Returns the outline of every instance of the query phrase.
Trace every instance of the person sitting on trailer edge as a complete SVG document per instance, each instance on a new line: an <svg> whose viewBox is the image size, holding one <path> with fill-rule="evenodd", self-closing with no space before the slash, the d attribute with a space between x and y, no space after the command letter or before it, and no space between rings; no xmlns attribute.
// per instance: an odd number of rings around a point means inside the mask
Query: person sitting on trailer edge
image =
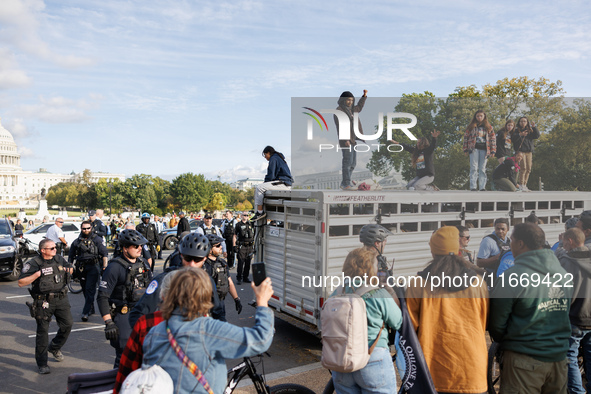
<svg viewBox="0 0 591 394"><path fill-rule="evenodd" d="M255 207L257 211L251 220L254 222L258 220L263 219L266 215L263 210L263 205L264 193L268 190L290 190L294 180L291 175L291 173L284 156L282 153L278 152L271 146L266 146L263 150L262 154L269 163L268 166L267 173L264 179L264 183L257 185L255 189L254 199Z"/></svg>

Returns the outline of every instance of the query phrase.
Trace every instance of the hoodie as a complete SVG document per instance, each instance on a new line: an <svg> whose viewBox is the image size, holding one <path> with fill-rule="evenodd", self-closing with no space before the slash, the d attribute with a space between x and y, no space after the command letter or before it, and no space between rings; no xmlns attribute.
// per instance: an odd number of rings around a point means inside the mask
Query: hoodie
<svg viewBox="0 0 591 394"><path fill-rule="evenodd" d="M515 258L515 265L509 268L495 281L491 296L490 304L491 308L489 330L492 338L501 343L502 348L524 354L543 362L555 362L565 360L568 348L571 331L569 315L570 300L572 293L565 271L552 251L548 249L526 251ZM539 278L537 285L532 284L532 279Z"/></svg>
<svg viewBox="0 0 591 394"><path fill-rule="evenodd" d="M591 250L585 246L571 250L560 257L560 263L567 272L573 275L572 286L573 284L573 293L570 311L569 315L571 323L584 329L591 329Z"/></svg>

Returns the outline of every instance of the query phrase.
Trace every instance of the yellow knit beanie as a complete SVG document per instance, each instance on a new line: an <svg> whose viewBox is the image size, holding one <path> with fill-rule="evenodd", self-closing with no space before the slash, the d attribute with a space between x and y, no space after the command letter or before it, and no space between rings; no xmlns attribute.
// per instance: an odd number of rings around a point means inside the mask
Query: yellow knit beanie
<svg viewBox="0 0 591 394"><path fill-rule="evenodd" d="M457 255L459 254L459 230L454 226L444 226L436 231L432 236L429 243L431 250L432 255L448 255L452 254Z"/></svg>

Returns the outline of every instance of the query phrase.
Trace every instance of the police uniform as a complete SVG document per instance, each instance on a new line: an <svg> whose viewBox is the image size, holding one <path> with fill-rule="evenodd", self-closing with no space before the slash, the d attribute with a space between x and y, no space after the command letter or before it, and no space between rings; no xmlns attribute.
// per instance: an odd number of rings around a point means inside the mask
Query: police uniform
<svg viewBox="0 0 591 394"><path fill-rule="evenodd" d="M47 366L48 362L48 351L56 351L61 349L67 340L72 328L73 322L69 301L67 295L66 279L67 275L65 269L70 267L63 257L57 255L48 261L39 256L30 259L24 264L19 279L27 278L40 270L41 276L31 283L32 287L30 292L34 299L33 303L29 304L31 315L36 319L37 325L35 353L35 358L39 368ZM51 316L55 316L59 328L57 334L49 345L48 332Z"/></svg>
<svg viewBox="0 0 591 394"><path fill-rule="evenodd" d="M131 263L125 256L120 256L111 260L104 273L99 285L99 290L97 301L101 315L102 316L110 314L119 331L118 339L109 341L116 351L116 356L114 368L118 367L121 355L132 329L129 324L128 313L140 299L152 278L151 272L142 258L138 257L135 263Z"/></svg>
<svg viewBox="0 0 591 394"><path fill-rule="evenodd" d="M112 259L122 256L122 250L120 246L118 241L114 241L114 248L112 256ZM142 257L146 262L150 257L151 259L151 255L149 249L146 245L142 245Z"/></svg>
<svg viewBox="0 0 591 394"><path fill-rule="evenodd" d="M96 289L100 274L100 269L99 264L102 265L102 257L108 257L108 252L100 237L91 233L88 237L79 236L71 245L68 257L68 263L73 264L76 259L75 272L80 278L81 285L84 291L85 303L82 311L82 315L94 314L94 301L96 293Z"/></svg>
<svg viewBox="0 0 591 394"><path fill-rule="evenodd" d="M154 245L158 244L158 233L154 224L152 223L147 223L146 225L143 221L136 226L136 230L145 237L148 241L148 249L150 252L150 258L152 259L151 268L152 272L154 270L155 262L157 256L156 251Z"/></svg>
<svg viewBox="0 0 591 394"><path fill-rule="evenodd" d="M233 217L231 220L225 219L222 225L222 235L225 239L225 243L227 254L227 262L229 268L233 268L235 263L235 254L233 248L233 240L235 225L237 224L237 220Z"/></svg>
<svg viewBox="0 0 591 394"><path fill-rule="evenodd" d="M141 316L157 311L161 302L160 297L161 284L167 274L178 269L182 268L182 265L169 267L153 279L148 286L145 293L133 308L129 315L129 323L132 328ZM212 319L226 321L221 319L224 316L223 305L218 296L216 290L215 283L212 278L212 290L213 288L212 300L213 306L210 312Z"/></svg>
<svg viewBox="0 0 591 394"><path fill-rule="evenodd" d="M249 280L248 275L249 277L251 259L254 252L253 244L254 240L254 227L250 221L244 222L240 221L235 225L236 244L238 247L237 259L238 257L237 277L237 281Z"/></svg>
<svg viewBox="0 0 591 394"><path fill-rule="evenodd" d="M220 236L218 237L224 238L221 231L217 226L212 224L212 226L211 227L207 227L203 224L202 224L197 228L196 232L207 236L208 235L214 234ZM227 253L225 241L221 243L222 247L222 252Z"/></svg>
<svg viewBox="0 0 591 394"><path fill-rule="evenodd" d="M107 229L103 222L100 219L96 218L95 220L91 222L92 228L92 233L98 236L102 239L107 236Z"/></svg>
<svg viewBox="0 0 591 394"><path fill-rule="evenodd" d="M215 284L215 289L221 302L221 309L222 317L218 320L226 321L225 314L225 305L224 300L229 291L229 269L227 263L224 259L219 257L215 260L210 259L208 256L203 266L203 268L208 274Z"/></svg>

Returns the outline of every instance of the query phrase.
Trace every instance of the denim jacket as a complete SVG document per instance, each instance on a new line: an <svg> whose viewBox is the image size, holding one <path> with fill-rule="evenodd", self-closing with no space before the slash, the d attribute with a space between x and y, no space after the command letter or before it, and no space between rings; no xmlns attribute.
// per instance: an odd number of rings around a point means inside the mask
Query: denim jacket
<svg viewBox="0 0 591 394"><path fill-rule="evenodd" d="M189 321L184 321L182 315L175 313L168 321L172 333L180 346L186 354L199 368L206 378L214 393L223 393L227 380L227 371L225 359L233 359L257 355L267 350L272 342L274 330L274 323L273 312L267 307L257 307L254 328L244 328L216 320L210 317L202 317ZM175 393L206 393L202 385L181 362L175 353L168 340L166 329L167 321L164 321L150 330L145 339L143 346L144 355L143 362L145 366L159 365L168 372L174 383Z"/></svg>

